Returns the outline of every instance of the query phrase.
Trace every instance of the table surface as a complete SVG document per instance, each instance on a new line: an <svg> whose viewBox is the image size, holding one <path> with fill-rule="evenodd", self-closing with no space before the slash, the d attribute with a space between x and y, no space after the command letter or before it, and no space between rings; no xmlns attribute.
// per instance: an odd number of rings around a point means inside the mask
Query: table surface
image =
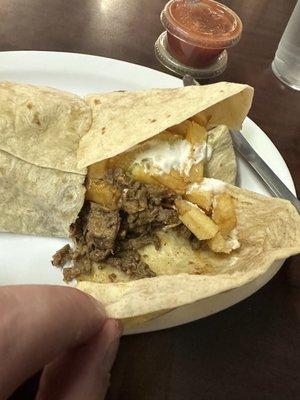
<svg viewBox="0 0 300 400"><path fill-rule="evenodd" d="M245 399L284 400L300 398L300 256L287 261L282 269L266 286L246 300L216 315L179 327L163 331L122 338L119 354L112 372L111 385L106 400L122 399L126 400ZM94 54L128 61L166 72L156 60L153 51L154 42L162 30L159 15L166 1L160 0L33 0L27 1L1 0L0 50L51 50ZM245 25L241 42L230 51L228 68L220 79L251 84L256 90L250 116L269 136L286 160L294 179L296 187L300 191L300 93L287 88L274 77L270 67L276 48L296 1L292 0L255 0L247 1L222 1L238 13ZM33 378L11 397L17 399L31 398L37 382Z"/></svg>

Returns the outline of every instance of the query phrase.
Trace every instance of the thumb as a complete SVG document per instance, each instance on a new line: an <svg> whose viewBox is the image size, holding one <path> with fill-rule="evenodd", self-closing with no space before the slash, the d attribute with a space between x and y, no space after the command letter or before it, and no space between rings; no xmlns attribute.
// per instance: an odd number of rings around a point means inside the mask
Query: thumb
<svg viewBox="0 0 300 400"><path fill-rule="evenodd" d="M49 400L54 398L57 400L81 400L84 398L91 400L103 400L109 385L110 371L117 353L121 331L121 326L119 321L108 319L104 324L100 332L83 345L80 346L73 350L68 352L45 367L41 377L39 388L36 400Z"/></svg>

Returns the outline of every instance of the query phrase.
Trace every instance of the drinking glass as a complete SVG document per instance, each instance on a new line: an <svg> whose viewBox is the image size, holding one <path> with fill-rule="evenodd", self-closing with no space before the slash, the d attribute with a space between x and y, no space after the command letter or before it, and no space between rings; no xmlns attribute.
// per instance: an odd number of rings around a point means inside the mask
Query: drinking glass
<svg viewBox="0 0 300 400"><path fill-rule="evenodd" d="M300 0L298 0L278 46L272 65L273 71L277 78L290 87L297 90L300 90Z"/></svg>

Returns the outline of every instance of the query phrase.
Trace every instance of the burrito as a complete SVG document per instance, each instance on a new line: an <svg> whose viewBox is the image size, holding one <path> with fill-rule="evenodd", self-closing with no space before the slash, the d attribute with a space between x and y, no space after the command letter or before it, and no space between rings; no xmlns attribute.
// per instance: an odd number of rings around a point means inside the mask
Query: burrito
<svg viewBox="0 0 300 400"><path fill-rule="evenodd" d="M66 245L53 256L52 264L63 269L65 281L77 279L77 287L103 302L109 316L130 320L141 320L249 282L265 272L275 260L287 257L300 251L300 218L294 207L287 201L267 198L234 186L236 166L228 129L239 129L250 108L253 91L249 86L223 82L199 87L87 95L84 99L52 89L6 83L0 85L1 122L0 127L0 203L5 212L0 215L0 229L5 231L53 236L71 236L74 246Z"/></svg>
<svg viewBox="0 0 300 400"><path fill-rule="evenodd" d="M156 90L133 93L119 92L89 96L85 100L73 94L50 88L9 82L0 82L0 201L0 231L49 236L68 237L70 225L75 221L84 203L86 189L84 184L88 166L126 151L144 141L155 136L172 126L181 125L194 115L198 120L198 126L204 125L213 133L205 138L203 133L203 145L200 150L204 160L198 166L204 169L205 159L210 159L207 165L207 176L219 177L233 183L236 173L235 157L226 127L239 128L250 107L252 96L252 89L245 85L226 83L197 87L166 90ZM222 154L227 154L229 162L224 164Z"/></svg>

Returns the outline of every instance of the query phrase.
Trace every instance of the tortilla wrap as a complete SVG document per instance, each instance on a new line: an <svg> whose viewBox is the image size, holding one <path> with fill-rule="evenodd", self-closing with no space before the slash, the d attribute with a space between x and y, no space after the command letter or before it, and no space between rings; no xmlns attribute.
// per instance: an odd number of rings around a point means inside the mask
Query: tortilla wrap
<svg viewBox="0 0 300 400"><path fill-rule="evenodd" d="M80 138L89 130L91 123L91 110L79 96L53 89L7 82L1 82L0 87L0 214L0 230L17 233L67 237L69 230L69 226L76 218L83 204L85 191L83 184L85 177L86 169L78 168L76 153Z"/></svg>
<svg viewBox="0 0 300 400"><path fill-rule="evenodd" d="M135 92L119 92L86 96L86 101L75 95L50 88L7 82L1 82L0 90L0 206L3 211L0 216L0 231L7 231L17 233L67 237L70 225L76 218L83 204L85 190L83 184L86 173L86 166L123 152L143 141L154 136L163 130L188 118L194 116L211 127L221 124L234 128L239 128L251 105L253 89L246 85L223 82L205 86ZM208 168L212 177L212 168Z"/></svg>
<svg viewBox="0 0 300 400"><path fill-rule="evenodd" d="M239 130L250 108L253 95L253 89L246 85L224 82L202 86L192 86L176 89L159 89L136 92L116 92L105 94L97 94L86 96L86 102L92 108L93 122L91 128L87 134L81 139L78 150L78 167L85 167L97 162L117 155L173 126L178 124L192 117L198 122L209 128L224 124L229 128Z"/></svg>
<svg viewBox="0 0 300 400"><path fill-rule="evenodd" d="M32 164L21 160L5 152L0 150L0 205L1 209L0 218L0 229L8 232L17 233L42 235L64 237L68 236L70 224L75 220L83 204L85 190L83 185L85 176L80 174L68 173L63 171L41 167Z"/></svg>
<svg viewBox="0 0 300 400"><path fill-rule="evenodd" d="M85 174L85 169L78 168L76 153L80 139L89 131L91 124L91 110L81 98L73 94L50 88L23 84L17 84L9 82L0 82L0 149L23 160L35 165L63 171Z"/></svg>
<svg viewBox="0 0 300 400"><path fill-rule="evenodd" d="M263 274L272 264L276 260L285 258L300 252L300 217L297 211L288 201L270 198L226 184L226 192L233 196L236 202L237 222L237 227L242 245L240 249L236 250L229 255L218 255L207 250L198 252L193 251L184 239L169 233L162 234L163 245L159 252L151 245L141 251L150 267L157 273L157 277L129 281L125 278L126 282L110 283L99 283L91 281L79 281L77 287L91 295L103 303L109 316L124 319L132 317L144 316L157 312L172 309L225 291L245 284ZM99 270L92 279L106 281L106 270Z"/></svg>
<svg viewBox="0 0 300 400"><path fill-rule="evenodd" d="M237 164L231 136L228 129L225 125L220 125L208 131L207 143L212 152L211 156L205 164L205 168L204 175L205 177L218 179L233 185L236 183L237 171Z"/></svg>

